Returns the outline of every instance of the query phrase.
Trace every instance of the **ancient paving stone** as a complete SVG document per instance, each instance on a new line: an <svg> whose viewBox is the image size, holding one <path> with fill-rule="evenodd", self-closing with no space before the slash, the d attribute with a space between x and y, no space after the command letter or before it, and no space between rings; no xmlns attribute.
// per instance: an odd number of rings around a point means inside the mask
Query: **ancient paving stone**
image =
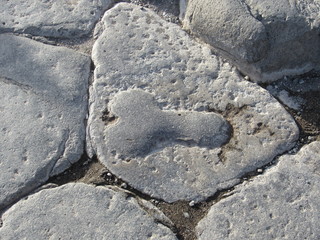
<svg viewBox="0 0 320 240"><path fill-rule="evenodd" d="M44 182L52 175L63 171L80 158L83 152L85 136L85 129L84 122L87 111L87 90L90 67L90 58L63 47L48 46L29 39L5 34L0 34L0 41L0 134L0 209L9 204Z"/></svg>
<svg viewBox="0 0 320 240"><path fill-rule="evenodd" d="M116 175L126 181L133 187L154 197L170 202L180 200L201 201L212 195L219 189L229 187L236 183L242 175L269 162L277 155L291 148L298 137L298 129L293 119L269 93L257 85L242 79L235 70L212 54L207 46L198 44L176 25L164 21L151 11L131 4L121 3L106 13L95 32L99 37L94 46L92 57L95 65L94 82L90 90L90 114L88 124L88 151L91 155L96 154L101 162Z"/></svg>
<svg viewBox="0 0 320 240"><path fill-rule="evenodd" d="M71 183L57 188L43 190L35 194L31 195L14 205L2 215L3 226L0 229L0 235L6 239L114 239L176 239L175 235L166 227L160 223L155 221L152 215L141 208L136 199L116 188L96 187L80 183Z"/></svg>
<svg viewBox="0 0 320 240"><path fill-rule="evenodd" d="M0 6L0 32L12 32L25 33L35 35L54 37L79 37L90 33L96 23L103 12L110 7L114 0L62 0L58 1L50 0L11 0L9 1L3 1Z"/></svg>
<svg viewBox="0 0 320 240"><path fill-rule="evenodd" d="M270 1L250 0L225 0L221 1L215 0L190 0L187 9L184 21L185 28L190 30L196 35L217 49L221 53L233 61L240 69L244 73L249 76L252 80L260 82L274 81L286 75L300 74L308 71L314 68L319 68L320 44L319 36L320 30L319 24L320 20L319 16L320 6L320 1L307 1L301 0L295 1L289 0L274 0Z"/></svg>
<svg viewBox="0 0 320 240"><path fill-rule="evenodd" d="M319 211L320 205L319 195L320 191L320 142L314 142L302 148L296 155L285 155L280 158L277 166L268 169L266 173L253 179L252 181L242 186L238 186L235 190L233 195L220 201L211 208L208 214L204 219L200 221L196 229L199 239L265 239L306 239L315 240L320 238L319 221L320 215Z"/></svg>

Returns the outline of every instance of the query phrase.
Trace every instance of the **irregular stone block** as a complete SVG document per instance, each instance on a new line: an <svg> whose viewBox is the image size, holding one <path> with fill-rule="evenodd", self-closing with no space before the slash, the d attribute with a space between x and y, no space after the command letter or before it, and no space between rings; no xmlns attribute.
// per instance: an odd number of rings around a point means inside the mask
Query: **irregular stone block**
<svg viewBox="0 0 320 240"><path fill-rule="evenodd" d="M61 37L63 38L78 37L89 34L100 17L103 12L110 7L113 2L112 0L62 0L58 1L50 0L12 0L8 1L3 1L0 7L0 32L10 32L25 33L35 35L51 37Z"/></svg>
<svg viewBox="0 0 320 240"><path fill-rule="evenodd" d="M0 134L0 173L0 209L16 200L44 182L51 176L64 170L81 157L83 151L85 136L85 121L87 109L87 91L90 66L90 58L63 47L57 47L45 45L32 40L1 33L0 38Z"/></svg>
<svg viewBox="0 0 320 240"><path fill-rule="evenodd" d="M315 240L320 238L319 220L320 215L319 211L320 203L319 197L320 189L320 142L314 142L302 148L296 155L285 155L280 157L278 165L268 169L266 173L255 178L250 182L241 186L236 187L232 195L212 206L206 217L199 222L196 228L197 235L199 240L209 239L211 240L218 239L306 239Z"/></svg>
<svg viewBox="0 0 320 240"><path fill-rule="evenodd" d="M293 119L269 93L255 84L242 80L235 70L211 53L209 48L195 42L178 26L164 21L152 11L130 4L122 3L117 5L105 14L101 23L100 35L93 48L92 58L96 67L94 73L94 82L90 90L90 111L88 123L88 135L87 148L91 155L96 154L100 160L109 170L135 188L154 197L170 202L179 200L200 201L212 195L218 190L235 184L243 174L269 162L277 155L291 148L298 137L298 129Z"/></svg>
<svg viewBox="0 0 320 240"><path fill-rule="evenodd" d="M155 221L154 217L149 213L142 209L134 198L116 188L96 187L80 183L71 183L63 186L51 189L43 190L27 197L14 205L2 215L3 226L0 229L0 235L5 239L164 239L162 240L176 239L175 235L166 227L160 223Z"/></svg>
<svg viewBox="0 0 320 240"><path fill-rule="evenodd" d="M248 0L243 1L237 0L227 0L221 1L213 0L190 0L188 5L184 22L184 26L206 42L210 44L223 55L229 58L242 72L250 77L253 81L262 82L268 82L276 80L286 75L299 74L309 71L314 68L319 68L320 44L319 34L320 30L319 26L320 20L318 13L320 10L320 3L316 1L300 1L274 0L270 1Z"/></svg>

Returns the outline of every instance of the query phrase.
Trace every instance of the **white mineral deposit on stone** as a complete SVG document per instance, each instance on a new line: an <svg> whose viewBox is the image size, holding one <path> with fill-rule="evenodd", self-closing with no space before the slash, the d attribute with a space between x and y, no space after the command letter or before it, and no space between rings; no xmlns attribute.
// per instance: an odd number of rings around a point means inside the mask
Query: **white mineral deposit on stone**
<svg viewBox="0 0 320 240"><path fill-rule="evenodd" d="M301 104L299 103L299 99L294 97L289 96L289 93L287 91L283 90L282 89L277 95L280 100L286 105L291 108L295 110L299 110L301 108ZM300 102L304 101L301 98Z"/></svg>

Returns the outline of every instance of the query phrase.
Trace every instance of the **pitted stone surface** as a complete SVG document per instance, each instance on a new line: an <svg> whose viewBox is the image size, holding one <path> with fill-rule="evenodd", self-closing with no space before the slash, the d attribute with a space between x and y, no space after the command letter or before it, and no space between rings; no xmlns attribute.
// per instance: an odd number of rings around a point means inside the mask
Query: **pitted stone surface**
<svg viewBox="0 0 320 240"><path fill-rule="evenodd" d="M129 90L131 91L120 92L110 103L111 114L120 118L117 124L110 126L106 132L106 144L109 150L107 157L117 155L121 158L131 158L145 156L154 151L159 151L168 145L177 144L213 149L222 145L229 139L231 130L230 125L222 117L214 113L205 113L185 111L186 112L176 111L161 111L151 94L138 90Z"/></svg>
<svg viewBox="0 0 320 240"><path fill-rule="evenodd" d="M142 209L136 200L120 190L115 188L97 187L79 183L71 183L60 187L44 190L29 196L14 205L2 215L3 226L0 229L1 238L6 239L133 239L164 239L162 240L177 239L169 229L158 222L147 212Z"/></svg>
<svg viewBox="0 0 320 240"><path fill-rule="evenodd" d="M292 148L298 137L298 129L293 119L269 93L255 84L243 80L234 69L212 54L207 46L198 44L176 25L168 23L149 10L121 2L104 15L100 27L96 32L99 37L94 46L92 57L95 64L94 83L90 90L90 112L88 124L88 150L91 155L96 154L101 162L116 175L126 181L133 187L154 197L170 202L180 200L201 201L212 195L219 189L229 187L238 182L240 176L269 162L277 155ZM189 112L210 116L210 112L222 113L224 121L228 121L233 135L221 146L213 147L183 144L172 141L153 151L149 149L145 155L134 154L129 157L118 155L107 157L112 151L109 147L111 143L109 133L121 122L121 118L114 115L112 105L117 102L117 97L122 96L124 101L128 92L143 91L142 96L153 96L160 111L179 112ZM154 109L153 100L147 101L138 97L131 101L133 106L123 110L130 119L136 116L149 124L153 124L154 116L142 117L148 108ZM144 127L136 119L129 122L137 124L129 131L143 132ZM128 131L119 133L118 139L127 137Z"/></svg>
<svg viewBox="0 0 320 240"><path fill-rule="evenodd" d="M0 37L0 133L0 167L1 171L0 178L0 209L16 200L44 182L52 175L63 171L82 156L85 137L85 129L84 122L87 110L87 91L90 63L90 58L65 48L49 46L25 38L3 34Z"/></svg>
<svg viewBox="0 0 320 240"><path fill-rule="evenodd" d="M250 0L225 0L221 1L215 0L190 0L188 5L184 22L184 27L190 30L196 35L217 49L223 54L233 61L240 69L254 81L263 82L267 82L274 81L286 75L300 74L309 71L314 68L319 68L320 54L319 34L320 32L320 19L319 15L320 7L320 1L290 0L274 0L270 1Z"/></svg>
<svg viewBox="0 0 320 240"><path fill-rule="evenodd" d="M57 1L53 0L12 0L8 1L2 1L0 8L0 32L10 32L25 33L35 35L54 37L79 37L90 33L96 23L105 10L109 8L114 1L110 0L61 0Z"/></svg>
<svg viewBox="0 0 320 240"><path fill-rule="evenodd" d="M235 190L233 195L219 202L212 207L206 217L200 221L196 229L199 240L230 239L305 239L316 240L320 238L319 220L320 216L319 210L320 206L319 196L320 192L320 142L314 142L302 148L296 155L285 155L280 157L278 165L270 169L264 174L255 178L250 182L242 186L238 186Z"/></svg>

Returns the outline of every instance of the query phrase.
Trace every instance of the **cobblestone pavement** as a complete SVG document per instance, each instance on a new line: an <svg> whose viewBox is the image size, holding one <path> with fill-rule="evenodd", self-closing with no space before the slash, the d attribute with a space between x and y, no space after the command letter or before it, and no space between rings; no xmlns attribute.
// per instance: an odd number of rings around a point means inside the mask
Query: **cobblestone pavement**
<svg viewBox="0 0 320 240"><path fill-rule="evenodd" d="M175 239L184 240L207 239L319 239L320 185L320 1L299 0L295 1L216 0L89 0L36 0L8 0L0 5L0 192L0 239Z"/></svg>

